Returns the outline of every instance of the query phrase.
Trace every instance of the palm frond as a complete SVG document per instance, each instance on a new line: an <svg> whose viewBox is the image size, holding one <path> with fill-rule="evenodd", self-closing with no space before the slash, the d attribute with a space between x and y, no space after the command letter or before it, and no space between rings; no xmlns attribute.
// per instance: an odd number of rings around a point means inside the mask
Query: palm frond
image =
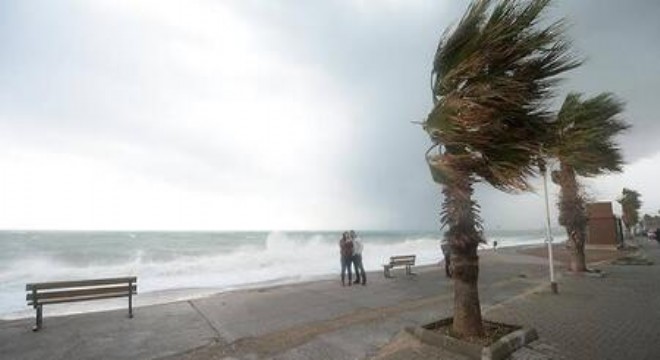
<svg viewBox="0 0 660 360"><path fill-rule="evenodd" d="M428 117L424 127L434 140L445 145L448 154L470 157L471 172L502 191L528 190L527 178L535 172L537 156L545 135L550 114L544 104L553 94L553 90L558 80L556 76L579 65L568 51L569 43L563 39L564 24L560 21L541 28L540 19L551 0L513 1L476 0L470 7L457 26L443 35L435 55L432 75L434 107Z"/></svg>
<svg viewBox="0 0 660 360"><path fill-rule="evenodd" d="M639 210L642 204L641 198L641 194L635 190L624 188L622 191L622 197L617 201L621 204L624 222L629 226L639 223Z"/></svg>
<svg viewBox="0 0 660 360"><path fill-rule="evenodd" d="M553 136L547 145L552 155L573 168L578 175L588 177L596 176L605 173L622 171L623 160L620 148L613 139L631 126L618 116L624 110L624 103L610 93L603 93L583 101L581 94L571 93L566 98L553 125Z"/></svg>

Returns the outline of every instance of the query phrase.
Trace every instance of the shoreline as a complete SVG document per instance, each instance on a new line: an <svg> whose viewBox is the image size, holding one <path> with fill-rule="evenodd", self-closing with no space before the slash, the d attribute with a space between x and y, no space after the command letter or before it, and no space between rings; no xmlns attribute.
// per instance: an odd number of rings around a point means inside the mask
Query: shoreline
<svg viewBox="0 0 660 360"><path fill-rule="evenodd" d="M135 309L187 301L240 292L248 292L274 288L329 280L329 275L319 275L301 281L292 279L285 280L279 279L232 286L224 288L216 288L194 287L163 289L141 293L138 284L138 293L133 299L133 308ZM49 305L49 317L65 317L75 315L115 311L127 308L125 298L118 299L96 300L78 303ZM23 320L34 317L34 310L26 305L27 309L0 315L0 323Z"/></svg>
<svg viewBox="0 0 660 360"><path fill-rule="evenodd" d="M138 284L138 295L133 298L133 307L136 309L228 295L239 293L263 292L285 287L293 287L338 280L339 272L333 274L315 275L308 278L294 277L264 281L222 288L211 288L197 287L165 289L152 291L140 294L140 289ZM126 308L126 299L118 299L100 300L69 304L56 304L48 307L48 316L52 318L57 317L64 317L85 314L100 313L121 310ZM547 245L543 244L528 244L499 247L496 252L492 247L479 248L480 259L487 259L501 254L529 256L543 260L547 260ZM0 315L0 324L34 318L34 310L26 305L25 310ZM587 249L587 254L598 252L595 261L590 254L587 258L587 264L595 263L614 258L617 253L616 249L609 250L597 249ZM555 254L555 265L567 265L563 242L553 244L553 250ZM444 260L439 262L414 266L416 271L424 272L438 267ZM382 270L372 270L367 272L369 278L382 275Z"/></svg>
<svg viewBox="0 0 660 360"><path fill-rule="evenodd" d="M44 328L36 336L31 330L34 320L34 312L29 318L0 322L0 352L16 359L47 358L67 358L75 353L78 358L103 358L104 354L112 353L116 359L148 358L166 360L205 360L221 358L288 359L313 358L363 358L377 354L405 328L451 316L453 308L453 281L444 276L444 265L438 263L413 267L414 276L405 275L405 269L396 268L393 272L394 278L384 278L382 271L368 271L367 286L342 287L338 276L328 276L285 284L268 284L207 295L203 297L142 307L134 312L134 318L128 319L125 299L120 299L121 309L114 311L95 311L79 315L54 316L52 311L45 309ZM531 250L543 255L545 245L541 245L480 251L479 291L483 313L490 318L505 310L514 309L512 314L501 318L502 322L514 321L518 315L542 316L537 307L527 313L516 312L517 303L530 304L528 300L543 301L575 300L575 296L554 297L547 294L547 262L546 258L526 254ZM604 283L587 277L564 276L563 268L558 274L564 293L583 288L573 283L586 281L598 286ZM620 267L602 265L609 271L627 271ZM607 251L611 259L625 254L618 251ZM558 317L570 307L556 306Z"/></svg>
<svg viewBox="0 0 660 360"><path fill-rule="evenodd" d="M310 281L335 276L339 270L335 234L315 232L306 234L296 233L253 233L243 232L221 236L179 235L163 234L146 236L119 233L111 236L99 236L103 241L87 244L94 236L69 236L33 233L13 236L0 232L9 242L2 241L7 254L12 254L1 271L0 319L13 319L31 316L25 300L25 284L43 282L130 276L138 276L137 306L146 298L148 304L169 302L158 297L175 297L169 301L193 298L240 289ZM387 262L390 256L401 254L417 254L417 264L438 264L441 260L438 232L364 232L366 248L363 262L367 271L381 271L381 264ZM511 232L486 237L490 244L496 239L501 248L542 242L538 232ZM64 311L68 313L96 311L114 307L99 302L100 310L85 306L83 311ZM57 243L61 239L67 240L50 252L42 252L39 247ZM191 250L175 253L176 248L188 243L193 244ZM300 248L303 256L291 257L291 248ZM25 242L35 241L33 251L25 251ZM85 249L83 256L73 256L78 248ZM489 249L489 244L480 244L480 253Z"/></svg>

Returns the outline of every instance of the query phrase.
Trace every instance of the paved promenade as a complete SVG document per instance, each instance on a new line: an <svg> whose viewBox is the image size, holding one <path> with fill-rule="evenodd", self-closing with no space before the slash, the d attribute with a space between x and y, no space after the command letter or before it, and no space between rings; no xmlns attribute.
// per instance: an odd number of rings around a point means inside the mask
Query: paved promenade
<svg viewBox="0 0 660 360"><path fill-rule="evenodd" d="M430 266L417 269L418 275L410 278L397 271L395 279L384 279L381 273L370 273L368 286L340 287L337 279L222 294L195 300L138 308L133 319L127 319L124 310L50 318L45 307L45 328L36 334L31 331L33 318L0 323L0 359L317 359L408 358L462 359L457 356L406 341L397 342L404 327L419 325L451 315L451 283L444 278L442 266ZM564 276L560 279L560 295L547 293L547 263L541 258L518 254L512 249L484 253L481 260L480 295L486 318L530 325L538 329L541 340L516 354L516 358L614 359L618 358L643 359L660 359L660 335L654 324L660 323L660 285L660 266L600 266L607 273L604 278ZM655 244L645 245L645 252L660 264L660 251Z"/></svg>
<svg viewBox="0 0 660 360"><path fill-rule="evenodd" d="M549 352L554 358L577 359L624 359L649 360L660 359L660 249L655 240L651 243L645 239L640 240L642 255L655 263L651 266L639 265L615 265L599 266L604 272L604 277L574 276L564 275L561 280L559 296L545 291L531 294L525 297L518 298L502 306L493 308L487 312L488 318L503 321L511 321L532 326L537 329L542 343L549 344L553 350Z"/></svg>
<svg viewBox="0 0 660 360"><path fill-rule="evenodd" d="M655 265L615 265L607 261L593 267L603 271L603 277L588 275L577 276L562 272L559 281L559 294L552 294L547 287L543 286L499 304L485 309L484 317L490 320L521 324L537 329L540 339L512 355L511 360L555 359L596 360L620 359L651 360L660 359L660 252L660 248L657 243L641 239L639 252L633 254L632 259L653 261ZM463 359L459 356L439 354L437 349L422 344L411 338L400 336L399 343L392 352L385 348L377 358L381 360L426 359Z"/></svg>

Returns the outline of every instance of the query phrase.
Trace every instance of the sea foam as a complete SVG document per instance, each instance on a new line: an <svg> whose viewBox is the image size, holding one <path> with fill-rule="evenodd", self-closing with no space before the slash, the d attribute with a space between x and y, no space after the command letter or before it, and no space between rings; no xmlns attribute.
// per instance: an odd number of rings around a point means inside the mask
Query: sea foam
<svg viewBox="0 0 660 360"><path fill-rule="evenodd" d="M268 283L272 284L297 282L339 275L340 264L337 232L200 233L128 233L90 233L61 234L39 233L37 235L0 233L0 246L12 255L0 259L0 317L6 319L32 315L25 304L25 283L134 275L138 277L137 305L171 301ZM363 260L366 270L379 270L391 255L415 254L420 265L438 263L441 259L438 233L407 233L365 232L361 237L364 245ZM48 314L57 314L125 307L125 301L115 300L106 302L90 302L72 305L52 306ZM497 238L500 247L528 243L538 243L543 240L537 234L525 237L505 236Z"/></svg>

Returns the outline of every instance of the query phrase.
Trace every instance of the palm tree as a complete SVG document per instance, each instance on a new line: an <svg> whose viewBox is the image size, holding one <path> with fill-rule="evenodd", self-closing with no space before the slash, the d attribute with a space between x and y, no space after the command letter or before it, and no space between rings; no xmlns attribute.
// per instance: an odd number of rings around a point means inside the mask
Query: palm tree
<svg viewBox="0 0 660 360"><path fill-rule="evenodd" d="M540 19L550 0L508 1L474 0L458 24L444 33L439 43L433 63L432 80L433 108L423 125L434 144L427 153L434 180L442 185L444 198L441 215L442 226L448 226L445 236L449 242L452 252L454 291L454 312L452 332L457 337L480 336L484 334L477 286L479 269L477 250L479 243L484 241L478 203L473 198L473 185L482 180L501 190L512 192L529 190L528 177L534 174L540 147L546 135L549 114L542 104L550 97L558 80L556 76L579 65L568 53L569 44L561 38L565 28L562 21L541 27ZM436 146L439 150L439 154L429 155Z"/></svg>
<svg viewBox="0 0 660 360"><path fill-rule="evenodd" d="M633 239L632 228L633 226L639 223L639 210L641 207L642 203L640 199L641 197L640 193L634 190L624 188L622 192L622 197L618 201L622 207L622 219L627 230L629 239Z"/></svg>
<svg viewBox="0 0 660 360"><path fill-rule="evenodd" d="M620 150L613 138L630 126L618 117L624 105L611 94L603 93L583 101L580 94L570 93L566 98L552 126L551 136L546 144L547 154L559 161L559 170L552 171L552 180L560 186L559 207L559 223L565 227L568 237L568 246L572 251L570 266L571 271L581 272L586 271L585 252L586 230L587 224L586 199L576 176L593 177L607 173L620 172L623 162Z"/></svg>

